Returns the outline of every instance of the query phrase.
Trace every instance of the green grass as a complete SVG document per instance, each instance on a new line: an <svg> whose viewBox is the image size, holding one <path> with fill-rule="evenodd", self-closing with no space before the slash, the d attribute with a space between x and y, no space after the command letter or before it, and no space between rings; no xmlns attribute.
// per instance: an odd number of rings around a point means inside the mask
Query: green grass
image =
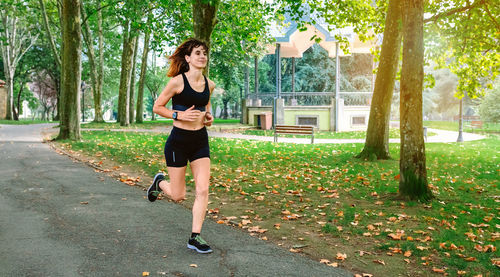
<svg viewBox="0 0 500 277"><path fill-rule="evenodd" d="M24 125L33 124L52 123L58 123L58 121L45 121L34 119L36 120L26 119L21 119L17 121L15 120L0 120L0 124L11 125Z"/></svg>
<svg viewBox="0 0 500 277"><path fill-rule="evenodd" d="M172 126L173 120L169 119L160 118L154 121L149 120L142 123L133 123L128 126L120 126L120 123L114 122L108 122L100 123L90 122L81 124L81 129L151 129L168 126ZM215 119L213 124L227 124L231 125L240 123L238 119Z"/></svg>
<svg viewBox="0 0 500 277"><path fill-rule="evenodd" d="M494 123L484 122L482 128L471 128L470 122L464 121L463 124L463 131L466 132L489 133L500 133L500 123ZM425 126L431 128L458 132L459 128L458 122L452 121L424 121L423 124Z"/></svg>
<svg viewBox="0 0 500 277"><path fill-rule="evenodd" d="M324 131L315 131L314 136L315 138L328 139L363 139L367 136L365 131L336 132ZM271 130L249 129L242 132L242 133L247 135L268 136L274 136L274 132L275 131ZM389 138L400 138L399 129L389 129ZM280 135L280 137L309 137L307 136L303 136L297 135L299 136L287 135Z"/></svg>
<svg viewBox="0 0 500 277"><path fill-rule="evenodd" d="M317 235L309 241L310 246L303 250L313 256L321 255L332 260L338 251L344 251L349 254L345 263L355 266L356 262L348 257L355 257L357 249L375 253L367 257L361 257L365 262L359 266L378 277L418 271L430 276L432 267L440 268L447 267L447 272L452 276L456 276L458 270L466 270L468 275L498 272L498 268L492 265L491 259L498 257L498 252L479 252L473 248L477 245L498 245L498 227L500 223L498 212L500 170L499 166L500 140L497 136L482 140L460 143L435 143L426 145L427 171L428 181L435 198L427 203L413 202L403 203L394 198L398 190L399 161L395 160L369 162L352 158L362 150L363 144L324 144L320 145L280 144L259 141L210 138L212 166L211 189L213 202L208 208L221 208L220 215L240 217L251 211L253 224L269 230L265 235L279 241L285 229L291 226ZM65 147L97 157L103 157L144 170L152 176L159 171L166 171L163 155L164 135L99 131L83 132L83 140L79 142L65 142ZM410 265L402 261L402 254L394 254L394 258L384 254L392 248L399 248L412 251ZM284 220L282 212L286 210L301 217L295 220ZM399 144L390 144L391 157L399 157ZM403 230L402 240L393 240L387 236ZM385 267L374 264L374 259L383 259L389 264ZM423 267L421 257L431 257L430 265ZM302 243L293 241L293 231L287 234L289 243ZM283 226L282 231L273 227L277 222ZM192 186L191 176L187 176L188 185ZM255 214L260 215L260 220L254 220ZM449 248L452 242L458 249ZM371 231L367 225L375 226ZM465 261L471 257L476 261Z"/></svg>

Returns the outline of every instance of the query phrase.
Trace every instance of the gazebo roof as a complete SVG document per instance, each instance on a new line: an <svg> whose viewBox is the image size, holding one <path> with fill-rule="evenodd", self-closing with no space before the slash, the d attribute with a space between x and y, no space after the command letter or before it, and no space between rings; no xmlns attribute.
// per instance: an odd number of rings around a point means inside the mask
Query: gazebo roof
<svg viewBox="0 0 500 277"><path fill-rule="evenodd" d="M275 25L271 27L271 33L277 42L267 46L267 54L275 54L276 43L280 43L280 52L281 57L301 57L304 52L316 43L314 39L310 39L315 36L322 39L318 44L327 51L330 57L336 57L336 44L337 40L334 35L340 35L347 38L349 45L350 53L371 53L370 49L377 44L375 41L362 42L354 31L352 27L338 29L328 30L328 24L322 22L314 24L311 23L304 26L308 29L302 32L297 28L298 24L292 20L288 15L284 25ZM303 19L306 22L311 22L310 15ZM339 56L346 56L340 48ZM316 22L321 21L317 19Z"/></svg>

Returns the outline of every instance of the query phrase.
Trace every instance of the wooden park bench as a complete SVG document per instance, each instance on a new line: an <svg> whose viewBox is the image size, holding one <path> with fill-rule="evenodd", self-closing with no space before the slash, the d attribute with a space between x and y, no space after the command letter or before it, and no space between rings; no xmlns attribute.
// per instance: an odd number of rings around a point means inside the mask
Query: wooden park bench
<svg viewBox="0 0 500 277"><path fill-rule="evenodd" d="M276 125L275 128L274 142L278 142L278 134L292 134L307 135L311 135L311 144L315 143L314 142L314 127L312 126L292 125Z"/></svg>
<svg viewBox="0 0 500 277"><path fill-rule="evenodd" d="M481 129L483 125L483 122L479 120L473 120L473 122L472 120L470 124L472 129L472 130L477 129Z"/></svg>

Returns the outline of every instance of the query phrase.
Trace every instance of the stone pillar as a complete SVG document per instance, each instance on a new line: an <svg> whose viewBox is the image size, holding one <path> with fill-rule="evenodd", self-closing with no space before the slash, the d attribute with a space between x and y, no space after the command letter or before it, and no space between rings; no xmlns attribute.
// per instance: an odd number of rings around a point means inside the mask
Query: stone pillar
<svg viewBox="0 0 500 277"><path fill-rule="evenodd" d="M240 123L244 124L248 124L248 106L251 106L251 100L249 99L242 99L241 102L241 106L242 112L241 116Z"/></svg>
<svg viewBox="0 0 500 277"><path fill-rule="evenodd" d="M7 91L5 87L1 84L2 81L0 80L0 119L5 119L7 114Z"/></svg>
<svg viewBox="0 0 500 277"><path fill-rule="evenodd" d="M330 109L330 123L329 130L331 131L335 131L336 129L336 98L334 97L331 98Z"/></svg>
<svg viewBox="0 0 500 277"><path fill-rule="evenodd" d="M282 98L275 98L274 101L274 121L276 125L280 125L284 124L284 99Z"/></svg>

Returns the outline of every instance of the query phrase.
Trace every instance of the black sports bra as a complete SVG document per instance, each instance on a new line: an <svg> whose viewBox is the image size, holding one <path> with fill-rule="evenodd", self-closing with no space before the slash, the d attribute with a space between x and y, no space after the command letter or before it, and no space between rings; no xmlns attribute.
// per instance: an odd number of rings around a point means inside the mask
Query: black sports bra
<svg viewBox="0 0 500 277"><path fill-rule="evenodd" d="M208 104L210 96L210 92L207 78L204 75L205 83L205 87L202 92L198 92L193 89L190 85L184 73L182 75L184 82L184 87L181 93L177 94L172 97L172 106L173 110L181 111L185 111L192 106L195 105L195 109L202 111L206 111L206 105Z"/></svg>

